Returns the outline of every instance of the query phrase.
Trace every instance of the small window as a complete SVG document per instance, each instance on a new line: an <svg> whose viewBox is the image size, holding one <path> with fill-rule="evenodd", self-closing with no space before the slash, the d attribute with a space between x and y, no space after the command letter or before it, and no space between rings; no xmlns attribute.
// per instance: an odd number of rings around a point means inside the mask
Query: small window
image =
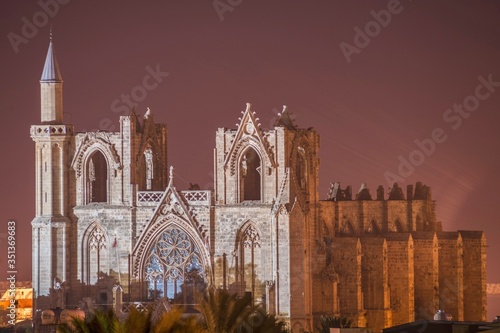
<svg viewBox="0 0 500 333"><path fill-rule="evenodd" d="M403 229L401 221L398 219L394 222L393 231L394 232L404 232L404 229Z"/></svg>
<svg viewBox="0 0 500 333"><path fill-rule="evenodd" d="M154 172L154 157L152 149L149 146L148 148L144 150L145 163L146 179L146 190L152 190L153 186Z"/></svg>
<svg viewBox="0 0 500 333"><path fill-rule="evenodd" d="M240 193L240 197L241 201L257 200L261 200L261 164L260 157L254 149L248 149L242 157L240 164L240 174L241 172L240 185L241 190Z"/></svg>
<svg viewBox="0 0 500 333"><path fill-rule="evenodd" d="M296 157L296 175L297 181L301 190L305 191L307 188L307 164L305 154L305 150L301 147L299 147Z"/></svg>
<svg viewBox="0 0 500 333"><path fill-rule="evenodd" d="M87 172L87 203L98 202L107 202L107 192L108 174L108 170L106 160L104 156L101 152L97 151L92 154L88 161Z"/></svg>
<svg viewBox="0 0 500 333"><path fill-rule="evenodd" d="M367 230L368 233L377 234L381 231L380 230L376 221L374 220L372 220Z"/></svg>
<svg viewBox="0 0 500 333"><path fill-rule="evenodd" d="M342 224L342 226L340 232L343 235L354 235L354 228L351 222L349 221L344 221Z"/></svg>

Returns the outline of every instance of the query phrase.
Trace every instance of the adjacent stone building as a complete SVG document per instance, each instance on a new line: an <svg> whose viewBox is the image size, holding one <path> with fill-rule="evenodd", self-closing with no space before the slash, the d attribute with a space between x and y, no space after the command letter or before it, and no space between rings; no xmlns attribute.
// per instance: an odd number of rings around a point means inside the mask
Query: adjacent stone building
<svg viewBox="0 0 500 333"><path fill-rule="evenodd" d="M246 293L257 303L288 321L293 332L311 331L313 318L322 314L349 316L359 327L369 326L375 330L420 319L431 319L437 309L443 309L457 320L486 320L486 240L482 231L444 232L437 221L430 188L420 183L406 187L406 195L396 183L391 189L377 188L374 198L365 184L354 194L350 186L343 189L338 183L332 184L327 200L319 200L319 136L313 128L297 128L285 107L273 129L263 129L249 103L235 129L218 128L215 139L213 192L193 186L188 190L176 190L173 169L167 166L167 126L156 123L149 108L140 122L134 112L120 118L120 131L78 133L63 120L62 80L51 41L41 79L41 123L30 128L36 151L36 216L33 221L33 284L36 309L83 305L82 301L107 306L113 303L113 288L120 284L126 301L152 301L164 297L183 304L191 302L194 290L210 285L242 295Z"/></svg>

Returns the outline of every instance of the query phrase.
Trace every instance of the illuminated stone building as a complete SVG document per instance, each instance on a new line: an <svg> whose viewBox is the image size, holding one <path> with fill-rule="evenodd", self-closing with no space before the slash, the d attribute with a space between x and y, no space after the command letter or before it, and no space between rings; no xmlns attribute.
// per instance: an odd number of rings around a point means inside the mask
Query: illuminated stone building
<svg viewBox="0 0 500 333"><path fill-rule="evenodd" d="M253 300L289 322L293 332L311 331L313 318L321 314L333 314L351 317L357 325L381 328L422 319L431 319L437 309L443 309L457 320L484 320L486 316L486 241L482 231L443 232L437 221L430 188L419 183L406 189L406 193L396 184L389 190L379 186L374 195L363 185L358 193L333 183L328 198L320 201L318 193L319 136L313 128L297 128L285 107L273 129L262 129L250 104L246 105L236 129L220 128L216 131L214 158L214 189L177 190L167 158L167 126L156 123L149 109L140 122L134 112L120 118L119 132L77 132L63 120L62 80L51 41L41 79L41 123L30 128L36 151L36 215L32 223L34 300L37 309L82 305L82 300L108 306L113 303L113 288L119 284L123 288L125 301L150 301L165 297L186 303L189 288L210 285L240 294L249 293Z"/></svg>

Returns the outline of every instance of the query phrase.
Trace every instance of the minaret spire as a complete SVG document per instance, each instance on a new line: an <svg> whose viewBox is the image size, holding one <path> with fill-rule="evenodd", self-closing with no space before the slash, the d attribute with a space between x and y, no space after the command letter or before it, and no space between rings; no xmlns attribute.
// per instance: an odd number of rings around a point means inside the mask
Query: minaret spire
<svg viewBox="0 0 500 333"><path fill-rule="evenodd" d="M50 31L49 42L49 46L40 82L62 82L62 77L60 73L58 63L56 58L52 40L53 40L52 33L52 27Z"/></svg>
<svg viewBox="0 0 500 333"><path fill-rule="evenodd" d="M49 46L40 82L41 88L41 119L42 123L57 124L62 124L63 122L62 84L63 82L54 50L52 39L52 29L50 29Z"/></svg>

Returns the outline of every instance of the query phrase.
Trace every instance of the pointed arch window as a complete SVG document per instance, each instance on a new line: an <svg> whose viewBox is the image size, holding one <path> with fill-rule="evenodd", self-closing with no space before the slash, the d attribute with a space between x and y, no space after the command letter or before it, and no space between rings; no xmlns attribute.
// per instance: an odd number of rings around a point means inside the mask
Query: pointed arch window
<svg viewBox="0 0 500 333"><path fill-rule="evenodd" d="M354 235L354 228L352 224L349 220L343 222L340 230L340 234L345 235Z"/></svg>
<svg viewBox="0 0 500 333"><path fill-rule="evenodd" d="M94 226L88 234L87 238L86 247L86 273L85 280L88 286L96 283L99 278L100 274L108 272L108 266L107 245L108 241L105 233L99 225Z"/></svg>
<svg viewBox="0 0 500 333"><path fill-rule="evenodd" d="M303 147L299 147L297 152L296 159L296 175L295 175L298 183L301 190L305 191L307 188L307 177L308 173L307 168L307 161L304 148Z"/></svg>
<svg viewBox="0 0 500 333"><path fill-rule="evenodd" d="M245 293L251 293L254 303L256 299L256 289L261 286L256 280L257 273L261 268L261 237L258 230L254 224L250 223L245 227L240 230L238 240L236 253L239 258L238 258L236 266L236 279L237 285L241 285L240 293L241 295Z"/></svg>
<svg viewBox="0 0 500 333"><path fill-rule="evenodd" d="M423 220L420 215L417 215L416 220L416 230L419 231L430 231L432 230L429 224L429 221L427 220Z"/></svg>
<svg viewBox="0 0 500 333"><path fill-rule="evenodd" d="M404 232L404 230L402 226L402 224L400 220L401 219L396 219L395 223L394 221L393 230L391 231L396 232Z"/></svg>
<svg viewBox="0 0 500 333"><path fill-rule="evenodd" d="M108 168L106 160L104 156L101 152L97 150L89 157L87 165L86 180L87 203L100 202L108 202Z"/></svg>
<svg viewBox="0 0 500 333"><path fill-rule="evenodd" d="M371 220L370 224L367 230L367 233L377 234L381 231L380 230L376 221L375 220Z"/></svg>
<svg viewBox="0 0 500 333"><path fill-rule="evenodd" d="M254 149L250 148L243 155L241 159L240 166L240 201L261 200L261 161L259 156Z"/></svg>
<svg viewBox="0 0 500 333"><path fill-rule="evenodd" d="M173 300L177 300L181 303L187 304L195 300L186 298L188 297L192 298L194 294L193 289L198 290L201 286L205 284L205 269L202 263L200 249L189 235L183 230L175 226L170 226L157 237L150 249L149 255L146 259L144 274L144 280L147 282L149 299L166 298Z"/></svg>

